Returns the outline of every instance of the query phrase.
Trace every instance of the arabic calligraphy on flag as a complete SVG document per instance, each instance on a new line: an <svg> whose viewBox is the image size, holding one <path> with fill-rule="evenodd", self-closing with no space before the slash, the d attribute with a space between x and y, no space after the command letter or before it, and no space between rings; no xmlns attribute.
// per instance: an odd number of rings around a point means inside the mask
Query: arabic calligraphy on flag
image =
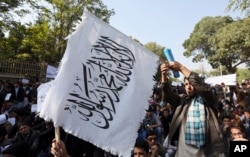
<svg viewBox="0 0 250 157"><path fill-rule="evenodd" d="M85 12L82 18L82 22L79 24L74 33L69 36L66 50L56 77L47 93L40 110L40 116L47 120L52 120L55 126L62 126L65 131L82 139L88 141L105 150L120 156L130 156L137 134L138 129L145 114L145 110L148 106L147 99L150 97L154 83L153 76L156 72L159 62L157 56L114 28L97 18L89 12Z"/></svg>

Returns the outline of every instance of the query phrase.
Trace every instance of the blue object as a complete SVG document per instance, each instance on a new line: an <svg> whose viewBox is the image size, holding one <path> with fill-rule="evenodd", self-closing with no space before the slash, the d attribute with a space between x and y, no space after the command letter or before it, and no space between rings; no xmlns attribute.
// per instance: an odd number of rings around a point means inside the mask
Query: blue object
<svg viewBox="0 0 250 157"><path fill-rule="evenodd" d="M175 61L172 53L171 49L167 48L164 49L164 54L168 61L171 62ZM174 78L176 78L180 77L180 75L178 71L172 71L173 73Z"/></svg>

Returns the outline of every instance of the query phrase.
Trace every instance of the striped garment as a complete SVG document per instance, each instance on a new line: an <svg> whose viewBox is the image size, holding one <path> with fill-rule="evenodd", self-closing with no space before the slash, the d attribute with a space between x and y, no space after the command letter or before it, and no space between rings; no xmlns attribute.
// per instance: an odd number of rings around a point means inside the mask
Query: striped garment
<svg viewBox="0 0 250 157"><path fill-rule="evenodd" d="M185 143L191 145L195 146L198 148L204 146L205 142L206 125L205 120L205 110L203 101L202 97L198 96L196 96L192 102L188 110L185 132Z"/></svg>

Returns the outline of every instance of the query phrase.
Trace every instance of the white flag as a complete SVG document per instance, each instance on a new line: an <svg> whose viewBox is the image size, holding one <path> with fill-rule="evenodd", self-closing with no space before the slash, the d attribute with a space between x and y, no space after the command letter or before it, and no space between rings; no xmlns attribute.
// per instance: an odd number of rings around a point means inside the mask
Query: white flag
<svg viewBox="0 0 250 157"><path fill-rule="evenodd" d="M40 112L41 108L41 107L43 103L50 88L53 81L52 79L52 81L41 84L37 89L38 94L37 95L37 108L36 112Z"/></svg>
<svg viewBox="0 0 250 157"><path fill-rule="evenodd" d="M151 95L154 82L153 77L157 70L158 62L159 57L146 49L133 40L97 18L88 12L85 12L81 22L72 35L68 37L68 41L66 51L64 55L57 75L46 96L41 109L40 116L47 120L52 119L55 126L62 126L65 131L80 138L90 142L107 151L117 155L127 157L131 155L131 151L137 137L137 132L141 122L145 114L145 110L148 105L147 100Z"/></svg>
<svg viewBox="0 0 250 157"><path fill-rule="evenodd" d="M57 74L58 70L59 69L53 66L49 65L47 67L46 74L46 78L55 78Z"/></svg>

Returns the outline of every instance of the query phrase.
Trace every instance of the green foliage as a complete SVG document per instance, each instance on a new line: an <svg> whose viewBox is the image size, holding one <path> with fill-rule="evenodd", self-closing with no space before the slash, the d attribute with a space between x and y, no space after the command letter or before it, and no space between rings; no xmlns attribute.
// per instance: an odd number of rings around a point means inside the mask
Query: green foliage
<svg viewBox="0 0 250 157"><path fill-rule="evenodd" d="M144 46L151 51L157 55L161 58L166 60L166 56L165 58L163 51L165 47L162 46L157 44L156 42L149 42L144 45Z"/></svg>
<svg viewBox="0 0 250 157"><path fill-rule="evenodd" d="M22 53L21 44L22 44L22 40L24 39L26 31L26 27L21 24L21 23L13 21L9 26L9 28L8 37L4 37L0 40L2 41L0 45L0 53L2 57L13 58L18 54Z"/></svg>
<svg viewBox="0 0 250 157"><path fill-rule="evenodd" d="M73 29L79 21L80 20L83 13L84 9L87 9L101 19L108 22L110 17L114 14L114 10L108 10L101 0L81 0L77 1L71 0L16 0L8 1L10 0L5 0L0 3L0 14L0 19L4 19L0 21L0 56L13 57L28 60L26 59L34 60L39 62L58 63L61 59L64 53L66 46L66 42L65 38L75 30ZM31 23L27 24L23 24L18 23L13 20L13 13L15 13L16 17L20 16L20 18L26 14L31 14L30 9L37 19ZM27 9L20 7L25 3Z"/></svg>
<svg viewBox="0 0 250 157"><path fill-rule="evenodd" d="M3 13L3 14L0 14L0 18L1 16L1 15L3 16L4 13L8 13L9 11L14 9L21 5L22 5L24 0L1 0L0 7L0 12Z"/></svg>
<svg viewBox="0 0 250 157"><path fill-rule="evenodd" d="M55 54L50 52L52 46L53 48L53 39L50 33L50 29L48 23L45 21L33 25L28 28L27 31L26 37L23 39L22 44L22 48L27 50L31 52L28 52L24 51L24 54L29 53L31 58L34 60L44 62L44 61L51 62L54 60L55 60L54 55Z"/></svg>
<svg viewBox="0 0 250 157"><path fill-rule="evenodd" d="M228 71L233 73L236 72L237 66L243 63L249 63L250 61L250 26L249 28L250 22L250 18L244 18L246 19L236 21L223 27L217 31L217 32L212 38L212 42L213 48L214 46L216 50L216 54L213 55L210 59L213 63L212 65L215 67L219 65L219 63L220 63L225 66Z"/></svg>
<svg viewBox="0 0 250 157"><path fill-rule="evenodd" d="M159 57L161 61L162 62L166 61L166 57L164 56L164 52L162 51L166 48L162 46L157 44L156 42L149 42L145 44L144 47L145 47L151 51L152 52L159 56ZM161 78L160 63L159 61L159 63L158 69L157 71L154 77L154 78L156 82L160 82ZM178 82L177 79L173 78L170 78L171 81L175 81ZM170 77L171 75L170 71L167 75Z"/></svg>
<svg viewBox="0 0 250 157"><path fill-rule="evenodd" d="M25 9L20 9L21 5L22 7L24 3L22 3L26 0L1 0L0 5L0 19L3 23L1 24L6 24L7 27L9 24L15 20L14 17L17 16L21 16L27 13L28 11Z"/></svg>
<svg viewBox="0 0 250 157"><path fill-rule="evenodd" d="M149 42L147 43L143 46L160 57L162 56L164 47L163 47L159 45L155 42ZM160 82L161 78L160 63L159 64L156 74L154 76L154 81L159 82Z"/></svg>
<svg viewBox="0 0 250 157"><path fill-rule="evenodd" d="M241 20L235 21L230 17L226 16L227 17L223 17L217 16L219 17L204 17L201 21L197 23L194 29L189 38L183 44L185 49L184 56L189 57L193 56L193 62L199 62L203 60L201 59L206 59L210 65L214 68L218 67L220 65L225 66L227 71L230 73L235 73L239 65L243 63L249 64L250 60L249 43L250 36L249 17Z"/></svg>
<svg viewBox="0 0 250 157"><path fill-rule="evenodd" d="M183 55L187 57L194 56L193 61L196 62L202 61L203 58L207 59L208 56L215 53L215 52L210 42L210 38L215 34L218 29L228 24L229 23L233 22L232 18L228 17L223 17L217 16L219 17L205 17L203 18L196 24L194 29L189 38L190 39L185 40L183 44L183 45L186 50Z"/></svg>
<svg viewBox="0 0 250 157"><path fill-rule="evenodd" d="M81 18L80 18L85 8L87 9L101 19L108 22L110 16L114 14L114 10L108 10L106 6L99 0L81 0L77 1L69 0L43 0L47 3L40 4L40 0L30 0L30 4L33 8L38 13L38 18L36 22L37 24L41 24L45 22L49 27L50 30L44 35L48 38L43 39L39 47L33 47L35 51L39 51L39 53L44 52L43 60L49 62L53 62L55 63L60 61L63 55L66 48L66 42L64 39L75 30L71 28L74 28ZM41 52L41 48L47 45L49 49L43 50ZM39 44L40 39L35 42ZM45 43L44 41L50 41ZM48 45L49 42L52 45ZM42 28L44 27L39 27Z"/></svg>
<svg viewBox="0 0 250 157"><path fill-rule="evenodd" d="M226 10L228 11L232 10L234 11L239 10L243 12L245 11L246 13L246 15L250 15L250 0L229 0L229 3Z"/></svg>
<svg viewBox="0 0 250 157"><path fill-rule="evenodd" d="M16 8L19 4L21 1L19 0L11 0L13 1L7 0L2 0L1 3L0 8L0 12L3 13L7 12L8 11L13 8Z"/></svg>
<svg viewBox="0 0 250 157"><path fill-rule="evenodd" d="M227 70L224 66L220 66L220 64L217 68L212 70L205 74L208 76L215 76L228 75L229 74Z"/></svg>
<svg viewBox="0 0 250 157"><path fill-rule="evenodd" d="M249 79L250 79L250 69L245 69L242 68L238 69L236 74L237 76L237 80L238 82L242 82L242 80Z"/></svg>

